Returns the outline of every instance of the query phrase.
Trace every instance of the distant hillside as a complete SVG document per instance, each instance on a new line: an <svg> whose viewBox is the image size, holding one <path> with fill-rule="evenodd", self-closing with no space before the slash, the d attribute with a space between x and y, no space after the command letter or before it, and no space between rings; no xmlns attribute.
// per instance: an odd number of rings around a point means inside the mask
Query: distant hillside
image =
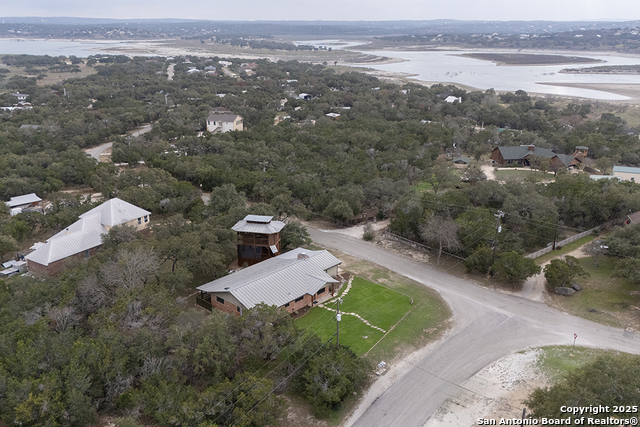
<svg viewBox="0 0 640 427"><path fill-rule="evenodd" d="M632 28L640 25L640 21L619 22L611 21L584 21L566 22L544 21L461 21L457 20L387 21L209 21L182 19L103 19L72 17L0 17L0 37L38 37L112 39L141 38L173 38L177 37L194 38L198 37L205 38L217 35L239 35L268 37L277 36L418 36L445 34L470 35L485 35L498 34L502 36L539 35L565 32L610 30L616 28Z"/></svg>

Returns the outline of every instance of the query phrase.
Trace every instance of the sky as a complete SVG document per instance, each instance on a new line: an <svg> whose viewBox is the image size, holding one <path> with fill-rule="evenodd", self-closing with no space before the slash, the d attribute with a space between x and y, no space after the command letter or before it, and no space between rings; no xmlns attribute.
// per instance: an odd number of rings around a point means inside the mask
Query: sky
<svg viewBox="0 0 640 427"><path fill-rule="evenodd" d="M243 0L239 1L219 0L110 0L106 1L76 0L1 0L0 16L7 17L25 16L36 17L75 17L98 18L178 18L216 20L329 20L338 21L458 19L463 20L542 20L565 21L590 20L640 20L640 1L636 0L395 0L306 0Z"/></svg>

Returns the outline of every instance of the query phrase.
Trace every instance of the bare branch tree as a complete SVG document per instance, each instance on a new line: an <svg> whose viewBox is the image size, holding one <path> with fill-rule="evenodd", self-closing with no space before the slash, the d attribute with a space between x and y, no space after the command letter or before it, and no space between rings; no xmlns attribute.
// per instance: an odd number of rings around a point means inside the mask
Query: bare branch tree
<svg viewBox="0 0 640 427"><path fill-rule="evenodd" d="M100 269L100 277L104 284L111 288L117 288L122 287L129 290L142 288L146 282L159 268L159 262L154 252L151 250L143 248L137 248L133 250L123 250L119 251L115 259L104 264Z"/></svg>
<svg viewBox="0 0 640 427"><path fill-rule="evenodd" d="M458 250L461 246L457 234L459 225L449 218L445 218L433 215L429 221L425 224L420 226L421 237L426 241L439 246L437 263L440 264L440 259L443 249L450 251Z"/></svg>
<svg viewBox="0 0 640 427"><path fill-rule="evenodd" d="M59 307L53 308L48 311L47 315L51 320L51 324L54 330L58 332L62 332L68 328L68 327L77 325L79 323L80 317L75 311L72 307L67 306L65 307Z"/></svg>

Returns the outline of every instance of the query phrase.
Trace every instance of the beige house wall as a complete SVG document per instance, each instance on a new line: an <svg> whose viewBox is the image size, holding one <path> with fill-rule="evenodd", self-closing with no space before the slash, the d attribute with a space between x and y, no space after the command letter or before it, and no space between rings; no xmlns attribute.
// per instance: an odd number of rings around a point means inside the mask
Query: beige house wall
<svg viewBox="0 0 640 427"><path fill-rule="evenodd" d="M640 184L640 174L624 172L614 172L613 175L614 176L622 180L629 181L639 182Z"/></svg>

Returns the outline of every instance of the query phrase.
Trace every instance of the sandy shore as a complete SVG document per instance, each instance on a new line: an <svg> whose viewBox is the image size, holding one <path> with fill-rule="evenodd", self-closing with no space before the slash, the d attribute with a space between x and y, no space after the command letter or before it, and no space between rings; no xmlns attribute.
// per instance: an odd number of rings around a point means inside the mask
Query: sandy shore
<svg viewBox="0 0 640 427"><path fill-rule="evenodd" d="M621 83L617 84L613 83L538 83L551 86L569 87L594 90L613 93L629 97L629 100L615 101L609 101L607 102L624 103L635 103L640 102L640 84L631 84Z"/></svg>

